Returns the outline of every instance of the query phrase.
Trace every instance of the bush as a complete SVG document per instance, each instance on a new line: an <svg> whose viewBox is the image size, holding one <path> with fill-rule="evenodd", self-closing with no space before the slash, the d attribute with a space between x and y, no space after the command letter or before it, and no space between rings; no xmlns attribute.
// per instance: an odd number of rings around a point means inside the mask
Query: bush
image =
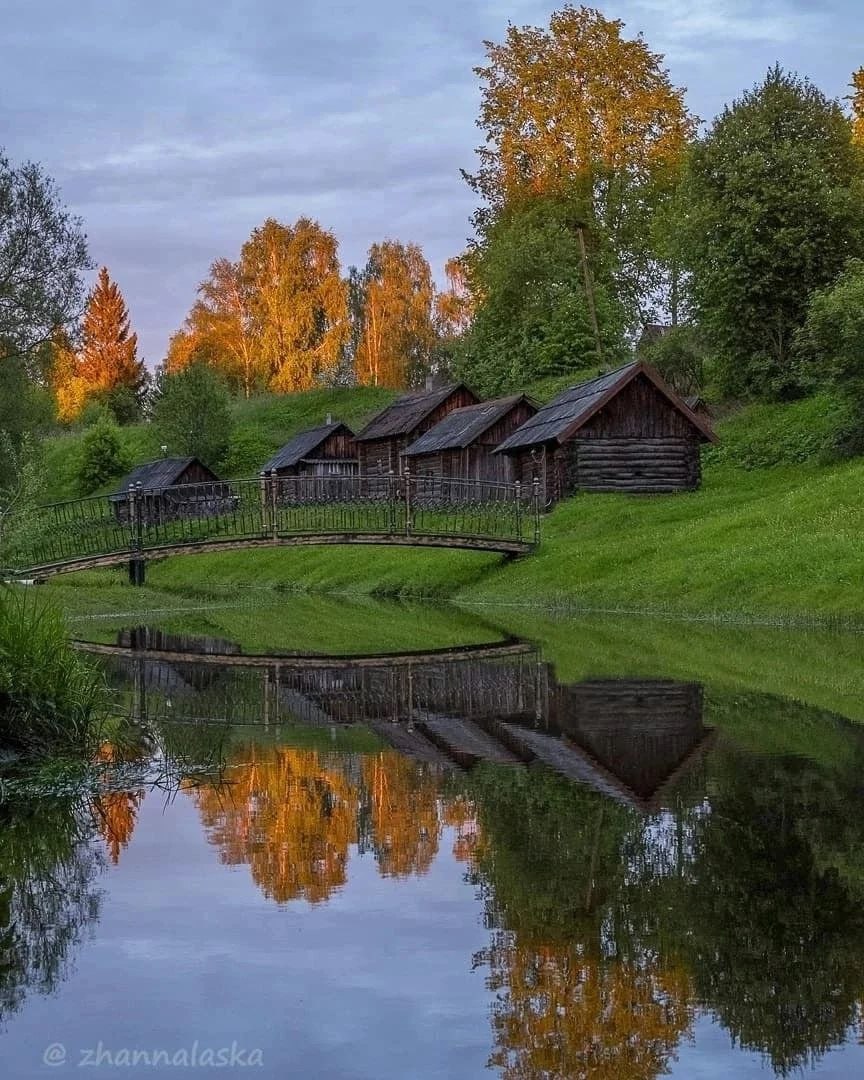
<svg viewBox="0 0 864 1080"><path fill-rule="evenodd" d="M824 393L789 404L769 404L748 406L724 422L720 429L720 444L705 451L705 460L729 463L748 469L766 468L781 465L793 465L820 460L832 455L840 433L848 422L848 410L843 400L835 394Z"/></svg>
<svg viewBox="0 0 864 1080"><path fill-rule="evenodd" d="M80 492L84 495L90 494L109 482L122 476L129 469L129 463L122 449L119 431L115 423L106 417L102 417L87 431L82 440L80 461L77 480Z"/></svg>
<svg viewBox="0 0 864 1080"><path fill-rule="evenodd" d="M251 425L236 428L232 434L225 459L225 474L229 477L239 478L257 476L261 470L262 466L273 454L272 444L265 431L260 425Z"/></svg>
<svg viewBox="0 0 864 1080"><path fill-rule="evenodd" d="M28 754L37 754L70 750L90 752L98 745L101 723L107 698L104 680L71 647L63 620L52 608L30 594L0 585L0 748Z"/></svg>

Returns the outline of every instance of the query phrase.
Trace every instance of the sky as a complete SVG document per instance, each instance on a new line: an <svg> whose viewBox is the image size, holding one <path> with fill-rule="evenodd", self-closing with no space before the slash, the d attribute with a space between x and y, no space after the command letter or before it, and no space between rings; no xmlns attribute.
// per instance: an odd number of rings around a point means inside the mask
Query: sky
<svg viewBox="0 0 864 1080"><path fill-rule="evenodd" d="M369 244L387 237L421 244L440 281L444 260L464 249L475 199L459 169L473 170L480 88L472 69L484 60L483 40L502 40L508 23L543 25L562 3L521 0L353 0L0 0L0 146L13 161L36 160L57 181L66 204L84 220L94 264L105 264L124 292L145 360L152 366L163 358L170 334L180 326L213 259L236 256L250 231L270 216L289 223L306 214L336 233L344 266L363 263ZM708 121L776 61L809 77L831 95L843 96L853 70L864 64L862 0L622 0L600 5L605 15L624 20L628 36L642 31L651 48L664 54L674 84L687 87L687 102L695 114Z"/></svg>

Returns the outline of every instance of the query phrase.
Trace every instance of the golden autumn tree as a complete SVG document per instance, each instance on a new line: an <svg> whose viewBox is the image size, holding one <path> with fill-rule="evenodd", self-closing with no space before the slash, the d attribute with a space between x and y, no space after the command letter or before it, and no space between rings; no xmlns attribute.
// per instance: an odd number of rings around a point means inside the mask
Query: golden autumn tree
<svg viewBox="0 0 864 1080"><path fill-rule="evenodd" d="M860 68L852 76L851 88L853 92L848 98L852 106L853 118L853 137L858 145L864 147L864 68Z"/></svg>
<svg viewBox="0 0 864 1080"><path fill-rule="evenodd" d="M434 288L429 264L418 245L386 240L371 246L364 274L365 281L362 327L354 360L356 380L361 384L401 389L419 383L429 368L436 335L433 317Z"/></svg>
<svg viewBox="0 0 864 1080"><path fill-rule="evenodd" d="M177 371L189 365L193 360L202 359L217 369L231 389L247 398L254 392L266 388L266 377L253 333L252 306L252 293L238 263L221 257L212 263L208 278L198 286L198 298L181 329L171 339L166 360L167 371Z"/></svg>
<svg viewBox="0 0 864 1080"><path fill-rule="evenodd" d="M437 293L435 300L435 313L438 332L443 338L453 338L461 336L471 325L476 301L470 286L467 263L464 257L455 257L448 260L445 266L447 288Z"/></svg>
<svg viewBox="0 0 864 1080"><path fill-rule="evenodd" d="M584 192L595 192L610 175L623 174L646 176L676 164L696 127L684 104L683 91L672 86L660 56L649 49L642 37L624 38L622 21L607 19L598 9L568 6L551 16L549 28L509 26L504 44L486 43L488 63L475 69L483 84L479 125L486 133L486 143L477 150L482 167L469 182L492 204L531 192L547 194L570 190L575 180Z"/></svg>
<svg viewBox="0 0 864 1080"><path fill-rule="evenodd" d="M373 844L380 873L384 876L402 877L427 872L437 854L440 829L437 806L437 787L434 777L418 763L393 750L363 758L363 777L371 799Z"/></svg>
<svg viewBox="0 0 864 1080"><path fill-rule="evenodd" d="M575 219L585 226L589 254L608 247L616 261L616 294L626 305L632 323L645 318L658 291L668 290L668 270L657 254L652 228L655 212L675 191L685 148L695 134L698 121L687 112L683 90L673 86L659 54L651 51L642 37L626 38L622 21L607 19L597 8L567 6L552 14L548 28L509 25L504 43L486 42L487 64L474 70L481 80L481 107L477 124L485 134L477 173L465 177L484 202L474 218L482 236L504 209L522 206L539 196L570 201Z"/></svg>
<svg viewBox="0 0 864 1080"><path fill-rule="evenodd" d="M65 331L59 330L52 335L51 348L52 360L50 374L50 383L55 397L58 419L64 423L70 423L80 415L87 401L89 384L81 373L79 357Z"/></svg>
<svg viewBox="0 0 864 1080"><path fill-rule="evenodd" d="M304 217L290 226L271 218L255 229L242 249L238 271L248 295L250 335L255 344L257 360L266 376L269 388L277 392L288 392L309 389L338 369L343 345L348 336L346 286L341 276L336 237L316 222Z"/></svg>
<svg viewBox="0 0 864 1080"><path fill-rule="evenodd" d="M282 747L249 753L244 762L231 770L232 784L227 788L215 785L198 788L194 793L210 841L219 849L222 861L229 865L249 865L253 879L266 897L280 903L302 898L313 904L324 900L345 883L349 845L356 840L358 792L337 766L329 766L317 752Z"/></svg>
<svg viewBox="0 0 864 1080"><path fill-rule="evenodd" d="M139 399L145 383L145 369L137 354L137 335L131 331L129 313L118 285L110 279L107 268L103 266L99 272L96 284L90 294L84 316L82 330L82 345L79 356L78 374L86 383L88 396L123 393L135 402Z"/></svg>

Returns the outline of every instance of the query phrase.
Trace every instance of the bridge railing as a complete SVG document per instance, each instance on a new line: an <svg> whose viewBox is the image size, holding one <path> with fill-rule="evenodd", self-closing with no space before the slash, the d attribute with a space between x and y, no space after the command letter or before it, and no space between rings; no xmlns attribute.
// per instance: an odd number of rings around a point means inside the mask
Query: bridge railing
<svg viewBox="0 0 864 1080"><path fill-rule="evenodd" d="M12 517L4 530L0 565L21 570L94 559L139 555L161 549L231 541L285 540L304 536L389 537L409 540L414 537L534 544L539 538L539 500L537 491L512 484L415 476L406 473L381 476L279 476L271 474L248 479L179 485L156 491L135 487L111 496L95 496L39 507Z"/></svg>

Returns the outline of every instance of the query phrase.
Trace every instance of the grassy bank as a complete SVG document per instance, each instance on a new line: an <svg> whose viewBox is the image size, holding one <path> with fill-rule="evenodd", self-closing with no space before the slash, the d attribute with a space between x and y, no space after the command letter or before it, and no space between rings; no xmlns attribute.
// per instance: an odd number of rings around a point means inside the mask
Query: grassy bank
<svg viewBox="0 0 864 1080"><path fill-rule="evenodd" d="M361 547L229 552L168 560L150 567L149 581L160 590L208 594L216 588L268 587L388 597L449 598L472 604L517 605L572 610L635 610L704 617L790 621L825 621L864 627L864 461L825 464L825 451L843 417L838 402L824 395L786 406L758 406L735 411L717 424L722 442L706 454L703 489L675 496L582 495L567 500L543 521L543 542L537 554L513 563L485 554ZM257 430L270 449L293 431L320 420L327 411L357 422L385 401L389 393L366 389L319 391L285 398L237 403L246 434Z"/></svg>

